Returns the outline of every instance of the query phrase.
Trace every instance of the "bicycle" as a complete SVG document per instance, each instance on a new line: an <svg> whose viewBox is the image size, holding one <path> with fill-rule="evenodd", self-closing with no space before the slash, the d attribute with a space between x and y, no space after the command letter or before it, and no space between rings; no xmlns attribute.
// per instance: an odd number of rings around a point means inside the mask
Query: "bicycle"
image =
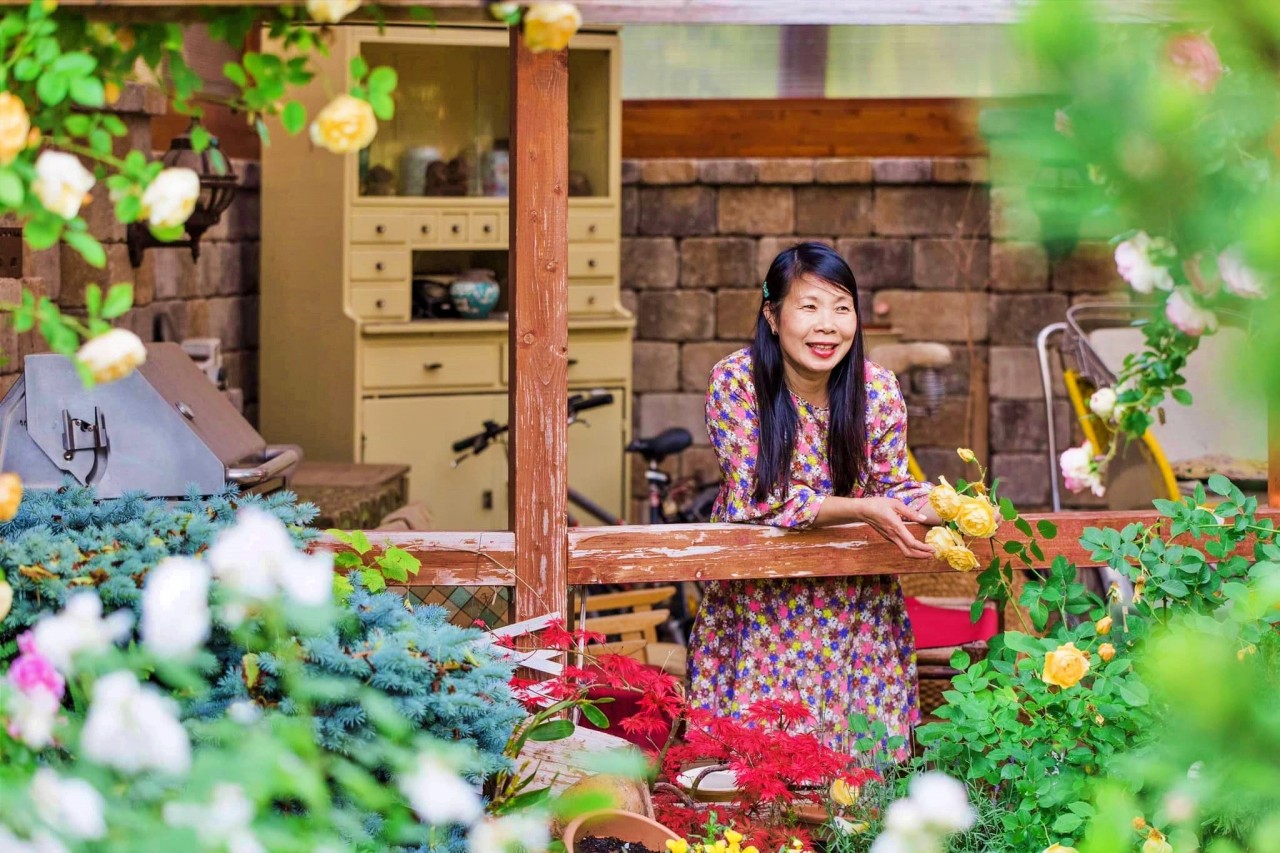
<svg viewBox="0 0 1280 853"><path fill-rule="evenodd" d="M634 439L625 448L626 453L640 456L646 463L645 474L649 524L702 523L710 520L718 485L702 483L692 477L676 478L659 467L665 460L681 453L693 444L690 432L680 427L671 427L651 437ZM666 630L670 641L684 645L701 597L700 590L692 581L678 584L678 592ZM451 449L459 455L452 464L455 468L470 457L478 455L509 433L509 425L487 420L479 432L453 442ZM581 412L615 403L613 395L602 390L573 395L568 398L567 415L569 427L581 421ZM628 522L570 486L566 495L570 504L606 525L624 525ZM601 585L591 588L596 592L620 591L624 585ZM568 518L570 526L581 526L571 510Z"/></svg>

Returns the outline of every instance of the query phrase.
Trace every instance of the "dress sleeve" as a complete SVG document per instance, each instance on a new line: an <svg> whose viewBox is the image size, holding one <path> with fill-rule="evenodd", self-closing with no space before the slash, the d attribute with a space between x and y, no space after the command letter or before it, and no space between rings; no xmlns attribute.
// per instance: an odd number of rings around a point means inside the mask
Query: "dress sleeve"
<svg viewBox="0 0 1280 853"><path fill-rule="evenodd" d="M898 381L892 372L875 365L868 373L868 469L865 493L870 496L883 496L900 500L910 506L917 507L928 496L930 485L910 479L907 461L907 411Z"/></svg>
<svg viewBox="0 0 1280 853"><path fill-rule="evenodd" d="M758 502L753 498L759 442L759 414L749 368L743 364L747 360L731 357L718 364L713 371L706 401L706 420L709 437L717 455L722 475L720 502L723 522L764 524L781 527L809 527L816 517L824 496L804 485L793 481Z"/></svg>

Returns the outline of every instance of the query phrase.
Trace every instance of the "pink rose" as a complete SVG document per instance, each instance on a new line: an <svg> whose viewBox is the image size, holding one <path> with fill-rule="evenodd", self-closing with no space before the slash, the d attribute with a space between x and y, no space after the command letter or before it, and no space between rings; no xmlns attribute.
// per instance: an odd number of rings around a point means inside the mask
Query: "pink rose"
<svg viewBox="0 0 1280 853"><path fill-rule="evenodd" d="M1219 324L1215 313L1198 305L1190 290L1178 287L1169 297L1165 307L1167 319L1184 334L1196 338L1206 332L1215 332Z"/></svg>
<svg viewBox="0 0 1280 853"><path fill-rule="evenodd" d="M63 697L65 688L64 679L47 659L43 657L35 647L33 633L27 632L19 637L18 644L21 653L12 663L8 672L8 681L24 693L30 694L37 690L44 690L58 700Z"/></svg>
<svg viewBox="0 0 1280 853"><path fill-rule="evenodd" d="M1206 93L1212 91L1224 72L1220 57L1214 43L1206 36L1201 34L1185 33L1172 37L1167 46L1167 57L1175 72L1182 81Z"/></svg>

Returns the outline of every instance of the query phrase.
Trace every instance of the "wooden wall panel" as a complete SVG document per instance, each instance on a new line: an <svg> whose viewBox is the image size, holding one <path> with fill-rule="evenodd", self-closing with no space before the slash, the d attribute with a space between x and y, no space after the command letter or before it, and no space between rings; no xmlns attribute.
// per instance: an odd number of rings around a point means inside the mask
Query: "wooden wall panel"
<svg viewBox="0 0 1280 853"><path fill-rule="evenodd" d="M657 100L625 101L623 105L623 157L628 158L717 158L982 156L987 151L978 131L979 104L973 100L945 99L840 100L836 99L790 99L786 100Z"/></svg>

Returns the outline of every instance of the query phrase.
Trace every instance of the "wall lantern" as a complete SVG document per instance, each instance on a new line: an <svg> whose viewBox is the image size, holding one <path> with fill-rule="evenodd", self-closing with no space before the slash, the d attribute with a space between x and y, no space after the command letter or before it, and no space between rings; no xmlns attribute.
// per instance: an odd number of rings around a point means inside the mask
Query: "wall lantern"
<svg viewBox="0 0 1280 853"><path fill-rule="evenodd" d="M132 222L127 227L127 244L131 265L135 268L141 267L144 251L149 248L172 248L189 247L194 261L199 259L199 241L207 230L217 224L236 196L238 185L238 177L229 161L220 151L218 138L212 137L204 151L196 152L192 144L191 135L200 122L194 118L185 133L174 137L162 160L164 167L186 167L197 173L201 188L195 209L185 224L187 239L169 242L158 240L151 233L145 222Z"/></svg>

